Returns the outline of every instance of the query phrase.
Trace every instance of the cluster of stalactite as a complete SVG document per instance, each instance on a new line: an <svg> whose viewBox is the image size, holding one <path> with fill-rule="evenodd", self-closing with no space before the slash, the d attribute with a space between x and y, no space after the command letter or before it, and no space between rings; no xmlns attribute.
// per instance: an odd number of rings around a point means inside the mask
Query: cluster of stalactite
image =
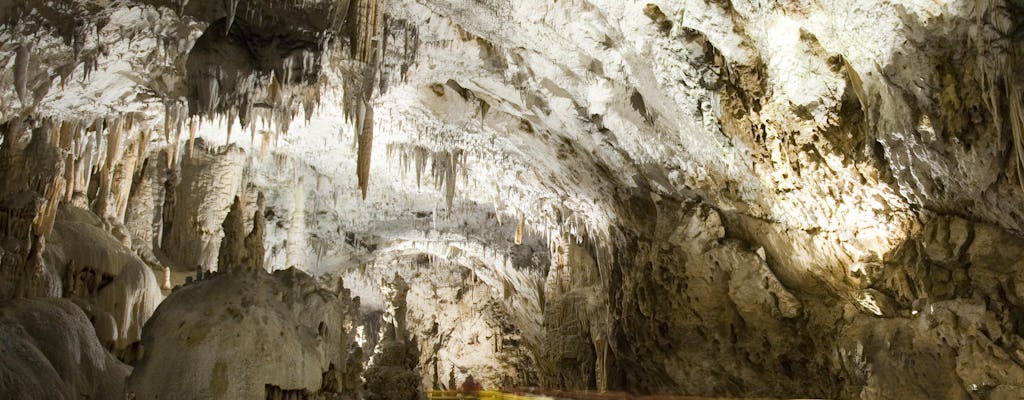
<svg viewBox="0 0 1024 400"><path fill-rule="evenodd" d="M387 157L392 160L397 159L401 168L405 172L414 169L416 186L420 188L424 180L424 173L430 173L435 189L443 192L449 212L451 211L456 193L457 183L459 179L467 180L466 162L467 153L461 149L432 150L423 146L415 145L394 143L387 146Z"/></svg>
<svg viewBox="0 0 1024 400"><path fill-rule="evenodd" d="M90 121L59 121L51 119L14 118L3 124L3 183L3 202L5 210L0 221L5 228L3 235L28 242L24 249L5 255L13 258L13 253L41 254L45 238L52 229L60 202L73 203L91 209L102 218L123 221L126 215L133 178L140 161L145 159L151 131L135 123L135 114L128 113L107 118L100 118ZM6 268L19 268L27 259L17 262L12 259L4 262ZM21 285L28 289L38 285Z"/></svg>
<svg viewBox="0 0 1024 400"><path fill-rule="evenodd" d="M346 79L344 110L348 119L354 123L357 140L357 177L362 196L365 200L367 194L373 141L374 113L371 103L378 76L378 66L381 44L379 40L382 30L383 11L379 6L378 0L356 0L350 4L350 8L356 12L351 14L350 33L350 47L353 71L358 79Z"/></svg>
<svg viewBox="0 0 1024 400"><path fill-rule="evenodd" d="M59 151L50 138L51 130L40 127L35 129L28 128L22 121L14 120L3 125L3 143L0 147L0 175L4 181L0 193L0 226L8 240L3 248L0 270L8 277L0 292L0 298L6 298L45 294L43 278L42 252L46 236L52 228L56 210L56 205L63 191L65 184L62 174L64 163Z"/></svg>
<svg viewBox="0 0 1024 400"><path fill-rule="evenodd" d="M89 35L102 29L109 21L109 15L100 5L84 2L62 2L58 4L47 4L42 7L32 2L14 1L0 3L0 28L13 36L13 43L0 45L0 50L14 50L13 86L14 94L20 103L20 107L13 102L5 102L6 96L0 94L0 120L7 120L15 115L30 112L50 92L54 78L59 78L62 88L70 79L81 64L82 77L86 79L96 70L103 49L97 47L87 48L85 44L94 39ZM36 46L37 37L33 37L39 31L49 31L61 39L66 47L59 50L67 52L61 61L62 65L51 71L34 67L40 65L33 53L52 49L41 49Z"/></svg>

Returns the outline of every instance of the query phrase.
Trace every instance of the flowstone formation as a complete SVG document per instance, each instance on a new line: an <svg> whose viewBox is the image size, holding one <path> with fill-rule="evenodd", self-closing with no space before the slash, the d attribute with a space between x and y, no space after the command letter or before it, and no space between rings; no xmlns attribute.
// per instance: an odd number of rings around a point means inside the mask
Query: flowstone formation
<svg viewBox="0 0 1024 400"><path fill-rule="evenodd" d="M124 380L131 371L130 367L120 362L105 350L97 338L89 320L79 307L65 299L17 299L0 302L0 371L0 394L7 398L40 399L122 398L124 388Z"/></svg>
<svg viewBox="0 0 1024 400"><path fill-rule="evenodd" d="M128 391L140 399L269 398L287 393L318 399L351 398L341 385L351 375L360 371L346 371L352 364L347 359L354 336L354 322L357 318L358 302L348 298L348 291L341 287L337 291L321 288L313 278L298 270L288 269L271 274L261 270L237 270L217 273L177 289L161 305L144 328L142 344L145 352L128 381Z"/></svg>
<svg viewBox="0 0 1024 400"><path fill-rule="evenodd" d="M44 259L49 269L62 278L62 297L73 299L80 304L89 316L103 345L125 362L131 362L136 359L143 326L164 298L153 269L131 251L131 246L116 238L105 229L104 223L94 214L84 209L65 204L58 212L53 232L50 237L52 241L44 253ZM117 232L121 232L125 241L131 241L121 228L113 228Z"/></svg>

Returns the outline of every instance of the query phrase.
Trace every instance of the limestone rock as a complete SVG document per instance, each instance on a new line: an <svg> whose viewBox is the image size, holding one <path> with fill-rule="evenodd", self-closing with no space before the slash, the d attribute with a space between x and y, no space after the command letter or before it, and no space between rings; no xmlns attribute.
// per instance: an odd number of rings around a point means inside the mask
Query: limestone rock
<svg viewBox="0 0 1024 400"><path fill-rule="evenodd" d="M0 395L6 398L33 399L71 399L90 398L117 399L123 396L124 380L130 372L130 367L123 364L106 351L97 339L92 325L84 313L70 301L55 299L18 299L0 302L0 391Z"/></svg>
<svg viewBox="0 0 1024 400"><path fill-rule="evenodd" d="M201 143L197 143L197 150L190 156L185 157L181 165L181 178L174 191L173 219L165 222L170 225L168 234L163 238L162 249L178 264L179 268L189 270L201 265L206 270L216 270L217 250L220 246L222 235L221 225L228 213L241 184L245 156L243 152L235 147L218 150L208 149Z"/></svg>
<svg viewBox="0 0 1024 400"><path fill-rule="evenodd" d="M154 271L130 250L103 228L104 224L91 211L64 205L60 210L51 237L51 242L44 255L46 266L61 278L61 296L79 300L92 305L90 316L99 323L108 320L114 323L112 332L97 328L102 344L124 360L134 360L136 349L141 339L144 324L164 298Z"/></svg>
<svg viewBox="0 0 1024 400"><path fill-rule="evenodd" d="M223 272L175 290L159 307L142 332L145 352L128 381L128 391L139 398L185 399L206 398L263 398L273 391L320 393L337 390L354 332L349 330L356 315L351 300L319 287L311 277L293 268L269 274L263 271ZM171 375L179 377L173 380L165 379Z"/></svg>

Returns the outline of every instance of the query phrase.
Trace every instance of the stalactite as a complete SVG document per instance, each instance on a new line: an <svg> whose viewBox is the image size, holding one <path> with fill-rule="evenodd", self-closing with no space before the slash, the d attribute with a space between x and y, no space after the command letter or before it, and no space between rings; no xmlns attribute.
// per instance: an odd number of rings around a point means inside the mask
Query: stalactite
<svg viewBox="0 0 1024 400"><path fill-rule="evenodd" d="M382 28L380 22L382 10L378 6L378 0L358 0L355 4L356 13L354 35L351 39L353 59L361 65L363 75L361 80L346 85L344 107L347 118L355 117L357 137L357 175L362 196L365 201L369 183L370 157L372 150L374 127L374 112L371 104L377 73L380 44L378 40Z"/></svg>
<svg viewBox="0 0 1024 400"><path fill-rule="evenodd" d="M171 168L174 164L170 153L174 150L171 147L171 128L172 124L171 103L165 100L164 105L164 122L163 131L164 133L165 145L168 149L169 155L166 161L167 163L167 167Z"/></svg>
<svg viewBox="0 0 1024 400"><path fill-rule="evenodd" d="M197 117L192 117L189 121L189 131L188 148L188 152L187 156L191 158L194 150L194 145L196 134L198 130L199 126L199 121Z"/></svg>
<svg viewBox="0 0 1024 400"><path fill-rule="evenodd" d="M165 108L164 131L165 143L168 149L167 167L173 169L177 163L180 157L181 138L183 133L184 123L184 106L176 102L165 102Z"/></svg>
<svg viewBox="0 0 1024 400"><path fill-rule="evenodd" d="M68 152L65 157L65 179L66 183L64 192L64 201L69 203L72 199L74 188L74 183L76 180L75 156L73 152Z"/></svg>
<svg viewBox="0 0 1024 400"><path fill-rule="evenodd" d="M178 12L179 16L184 15L184 11L190 0L177 0L178 10Z"/></svg>
<svg viewBox="0 0 1024 400"><path fill-rule="evenodd" d="M370 163L372 154L373 132L374 127L373 120L373 108L366 106L360 124L362 128L359 134L357 156L357 177L363 200L366 199L369 182Z"/></svg>
<svg viewBox="0 0 1024 400"><path fill-rule="evenodd" d="M457 171L461 156L461 150L457 149L451 152L448 157L447 167L445 173L445 198L449 215L452 211L454 198L456 191L456 179Z"/></svg>
<svg viewBox="0 0 1024 400"><path fill-rule="evenodd" d="M219 89L219 82L214 78L209 78L206 97L200 99L200 104L204 104L207 114L211 116L216 114L215 113L217 106L220 102Z"/></svg>
<svg viewBox="0 0 1024 400"><path fill-rule="evenodd" d="M227 17L227 21L225 30L224 35L226 36L228 35L236 17L237 9L240 0L224 0L224 5L226 9Z"/></svg>
<svg viewBox="0 0 1024 400"><path fill-rule="evenodd" d="M422 174L426 167L428 159L428 153L426 149L421 147L417 147L415 151L415 162L417 185L419 189L422 181Z"/></svg>
<svg viewBox="0 0 1024 400"><path fill-rule="evenodd" d="M99 173L100 183L93 210L96 214L102 217L106 217L109 213L109 200L113 176L113 170L118 160L122 139L122 135L123 119L119 117L116 121L112 121L107 125L110 127L106 140L106 153Z"/></svg>
<svg viewBox="0 0 1024 400"><path fill-rule="evenodd" d="M1004 82L1008 98L1009 107L1008 108L1010 123L1016 159L1018 180L1022 189L1024 189L1024 93L1024 85L1018 85L1017 82L1018 77L1012 73L1007 73L1004 77Z"/></svg>
<svg viewBox="0 0 1024 400"><path fill-rule="evenodd" d="M245 240L246 256L245 265L255 270L264 270L266 220L264 216L265 203L264 194L260 192L257 198L257 205L253 217L253 228Z"/></svg>
<svg viewBox="0 0 1024 400"><path fill-rule="evenodd" d="M525 216L521 216L518 224L517 225L514 241L516 245L521 245L523 237L525 225Z"/></svg>
<svg viewBox="0 0 1024 400"><path fill-rule="evenodd" d="M30 103L28 97L28 76L30 60L30 55L31 49L29 44L21 44L18 48L16 52L14 69L15 87L15 91L21 102L23 107L29 107Z"/></svg>
<svg viewBox="0 0 1024 400"><path fill-rule="evenodd" d="M256 145L256 135L257 131L255 123L251 123L250 125L249 123L250 139L250 145L253 147L257 146Z"/></svg>
<svg viewBox="0 0 1024 400"><path fill-rule="evenodd" d="M268 150L269 150L271 138L268 132L264 131L260 133L262 138L260 149L260 157L262 158L266 157Z"/></svg>
<svg viewBox="0 0 1024 400"><path fill-rule="evenodd" d="M229 117L228 119L227 117L226 130L226 136L225 145L230 145L231 143L231 138L233 130L234 120L233 118Z"/></svg>
<svg viewBox="0 0 1024 400"><path fill-rule="evenodd" d="M116 220L123 223L128 205L128 200L133 182L134 175L137 163L140 159L138 149L147 145L140 141L141 135L130 144L114 169L112 183L112 189L114 196L113 208L114 216Z"/></svg>
<svg viewBox="0 0 1024 400"><path fill-rule="evenodd" d="M144 129L139 132L138 142L141 144L137 148L137 160L145 160L147 156L149 148L149 142L151 131L147 129ZM141 170L141 164L139 164L140 168ZM127 129L131 129L129 126Z"/></svg>

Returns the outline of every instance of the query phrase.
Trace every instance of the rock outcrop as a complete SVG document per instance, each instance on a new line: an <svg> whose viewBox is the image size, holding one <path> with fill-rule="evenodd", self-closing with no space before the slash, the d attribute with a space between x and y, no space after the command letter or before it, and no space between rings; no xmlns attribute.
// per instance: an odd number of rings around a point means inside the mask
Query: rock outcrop
<svg viewBox="0 0 1024 400"><path fill-rule="evenodd" d="M121 363L103 348L98 340L92 325L82 310L68 300L54 299L18 299L0 302L0 396L12 399L79 399L83 398L106 399L123 398L124 380L130 372L130 367Z"/></svg>
<svg viewBox="0 0 1024 400"><path fill-rule="evenodd" d="M144 324L164 298L154 271L129 248L105 229L105 224L91 211L71 206L61 206L44 257L46 268L61 277L61 296L83 302L100 338L100 342L121 359L127 362L135 361Z"/></svg>
<svg viewBox="0 0 1024 400"><path fill-rule="evenodd" d="M197 142L195 152L185 157L180 167L180 180L175 186L172 216L169 220L165 218L165 229L167 233L163 238L162 249L182 270L194 270L197 266L207 271L217 271L217 255L222 237L221 225L228 213L235 197L239 192L245 160L245 153L235 146L222 149L210 149L203 143Z"/></svg>
<svg viewBox="0 0 1024 400"><path fill-rule="evenodd" d="M423 394L420 384L419 364L419 349L409 335L406 318L408 310L407 295L409 287L405 280L396 274L390 282L380 282L387 302L387 307L384 313L384 322L381 327L380 339L370 360L364 375L366 390L365 395L368 400L412 400L422 398Z"/></svg>
<svg viewBox="0 0 1024 400"><path fill-rule="evenodd" d="M357 316L358 302L352 302L345 290L337 292L319 287L315 280L298 270L290 269L269 274L263 271L217 272L204 279L177 289L162 303L144 328L142 344L145 352L128 381L128 391L140 399L265 398L274 393L284 392L323 396L340 395L340 384L347 375L345 369L351 365L347 359L354 334L353 322Z"/></svg>

